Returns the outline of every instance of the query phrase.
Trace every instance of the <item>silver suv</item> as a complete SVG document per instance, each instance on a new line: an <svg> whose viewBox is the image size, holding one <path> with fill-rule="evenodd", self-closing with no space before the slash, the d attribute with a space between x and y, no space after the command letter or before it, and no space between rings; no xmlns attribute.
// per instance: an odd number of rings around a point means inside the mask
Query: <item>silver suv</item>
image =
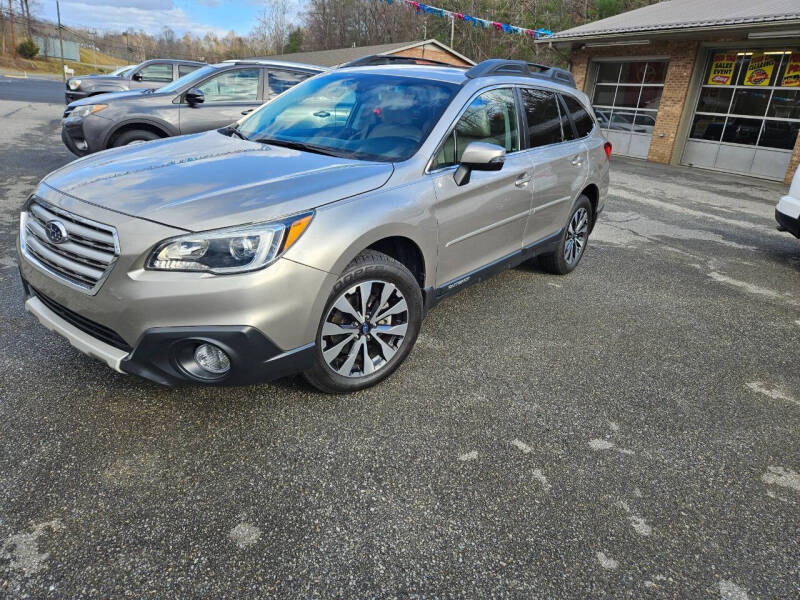
<svg viewBox="0 0 800 600"><path fill-rule="evenodd" d="M117 70L107 75L100 74L74 77L67 80L65 94L65 103L68 104L76 100L100 94L138 89L152 89L159 88L205 65L205 63L196 61L167 59L152 59L136 65Z"/></svg>
<svg viewBox="0 0 800 600"><path fill-rule="evenodd" d="M73 153L80 156L109 148L171 136L215 129L231 124L297 83L325 70L316 66L258 59L229 60L215 65L206 65L158 89L129 91L87 98L70 103L63 114L62 125L62 140Z"/></svg>
<svg viewBox="0 0 800 600"><path fill-rule="evenodd" d="M90 155L46 176L22 210L18 249L28 311L79 349L121 372L139 375L160 383L243 384L302 372L313 385L326 392L347 392L373 385L391 374L411 352L425 313L445 297L492 274L536 257L546 270L565 275L578 265L607 194L610 146L598 130L587 97L576 89L568 71L520 62L490 59L470 69L398 64L338 69L307 79L233 125L220 130L144 143Z"/></svg>

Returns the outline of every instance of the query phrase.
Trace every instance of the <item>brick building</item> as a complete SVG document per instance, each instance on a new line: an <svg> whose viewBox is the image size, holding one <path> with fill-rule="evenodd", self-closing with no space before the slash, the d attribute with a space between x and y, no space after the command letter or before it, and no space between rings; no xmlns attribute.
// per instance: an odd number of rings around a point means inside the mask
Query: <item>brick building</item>
<svg viewBox="0 0 800 600"><path fill-rule="evenodd" d="M668 164L678 164L743 174L789 182L800 160L800 0L669 0L557 33L538 42L570 56L570 66L579 87L590 96L599 120L616 153Z"/></svg>
<svg viewBox="0 0 800 600"><path fill-rule="evenodd" d="M445 44L433 39L413 42L403 42L370 46L354 47L320 51L302 52L277 56L272 56L268 58L326 66L333 66L352 61L365 56L374 55L389 55L434 60L458 66L473 66L475 62L460 54Z"/></svg>

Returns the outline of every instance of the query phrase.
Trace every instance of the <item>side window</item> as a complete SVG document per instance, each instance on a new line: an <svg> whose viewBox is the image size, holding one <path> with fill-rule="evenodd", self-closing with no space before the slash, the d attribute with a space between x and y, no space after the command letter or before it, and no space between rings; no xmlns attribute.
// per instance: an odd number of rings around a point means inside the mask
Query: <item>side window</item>
<svg viewBox="0 0 800 600"><path fill-rule="evenodd" d="M270 97L280 94L309 77L308 73L284 70L277 70L271 69L268 71L267 90L267 96Z"/></svg>
<svg viewBox="0 0 800 600"><path fill-rule="evenodd" d="M171 82L173 79L173 68L172 64L156 63L144 67L138 72L141 81L145 81L165 83Z"/></svg>
<svg viewBox="0 0 800 600"><path fill-rule="evenodd" d="M179 64L178 67L178 76L181 77L190 73L196 70L200 66L194 65Z"/></svg>
<svg viewBox="0 0 800 600"><path fill-rule="evenodd" d="M522 96L527 119L529 139L529 147L532 148L562 142L562 133L561 118L555 93L538 89L522 88Z"/></svg>
<svg viewBox="0 0 800 600"><path fill-rule="evenodd" d="M561 95L566 104L567 110L570 114L578 133L578 137L582 138L587 136L593 130L594 123L592 118L584 106L573 97L566 95Z"/></svg>
<svg viewBox="0 0 800 600"><path fill-rule="evenodd" d="M464 151L469 143L477 141L491 143L505 148L507 152L519 151L518 121L513 90L508 87L485 92L474 99L457 123L453 132L448 138L437 156L436 169L459 163Z"/></svg>
<svg viewBox="0 0 800 600"><path fill-rule="evenodd" d="M259 69L255 68L227 71L212 78L197 86L204 94L206 103L211 102L220 102L243 101L256 102L258 97Z"/></svg>
<svg viewBox="0 0 800 600"><path fill-rule="evenodd" d="M560 105L561 118L562 130L564 141L570 141L576 139L576 136L571 124L569 116L564 109L564 104Z"/></svg>

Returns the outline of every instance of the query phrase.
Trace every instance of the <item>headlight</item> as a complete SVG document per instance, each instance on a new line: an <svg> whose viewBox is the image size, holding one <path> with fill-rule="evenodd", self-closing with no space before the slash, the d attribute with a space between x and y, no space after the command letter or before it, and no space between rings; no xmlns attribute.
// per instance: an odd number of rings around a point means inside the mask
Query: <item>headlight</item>
<svg viewBox="0 0 800 600"><path fill-rule="evenodd" d="M78 118L83 118L91 114L96 113L105 109L109 105L101 104L95 104L91 105L84 105L76 107L70 114L69 117Z"/></svg>
<svg viewBox="0 0 800 600"><path fill-rule="evenodd" d="M81 80L79 79L71 79L67 82L70 90L75 90L79 88L81 84Z"/></svg>
<svg viewBox="0 0 800 600"><path fill-rule="evenodd" d="M212 231L165 240L157 246L148 259L146 268L156 270L196 271L220 274L239 273L259 269L271 263L296 242L305 230L312 219L313 213L304 213L281 221Z"/></svg>

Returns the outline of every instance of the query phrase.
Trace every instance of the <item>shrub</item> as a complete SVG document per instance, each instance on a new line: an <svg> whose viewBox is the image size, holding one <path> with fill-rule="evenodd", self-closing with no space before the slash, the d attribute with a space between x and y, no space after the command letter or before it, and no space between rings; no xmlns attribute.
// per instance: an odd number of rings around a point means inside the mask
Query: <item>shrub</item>
<svg viewBox="0 0 800 600"><path fill-rule="evenodd" d="M24 58L28 59L32 59L36 57L39 52L39 48L37 44L31 39L25 39L18 45L17 50L18 54Z"/></svg>

